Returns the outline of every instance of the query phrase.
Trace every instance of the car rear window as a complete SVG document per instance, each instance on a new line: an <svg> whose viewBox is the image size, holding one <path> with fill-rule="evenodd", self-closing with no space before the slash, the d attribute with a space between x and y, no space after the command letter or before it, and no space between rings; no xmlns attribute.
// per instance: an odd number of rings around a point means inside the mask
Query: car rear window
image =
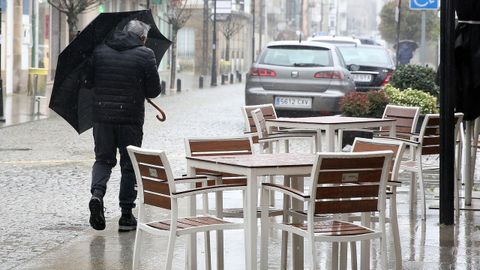
<svg viewBox="0 0 480 270"><path fill-rule="evenodd" d="M374 48L352 47L338 47L347 65L350 64L362 65L371 66L379 66L386 67L394 65L390 56L386 50L382 48Z"/></svg>
<svg viewBox="0 0 480 270"><path fill-rule="evenodd" d="M282 66L309 67L328 66L332 66L332 60L331 51L327 48L307 46L272 46L268 47L260 60L260 64L277 65Z"/></svg>

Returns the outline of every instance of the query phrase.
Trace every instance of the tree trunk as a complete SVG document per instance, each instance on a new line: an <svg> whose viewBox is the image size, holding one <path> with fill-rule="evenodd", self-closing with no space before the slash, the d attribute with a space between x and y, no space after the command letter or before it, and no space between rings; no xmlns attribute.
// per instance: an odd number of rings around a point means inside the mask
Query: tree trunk
<svg viewBox="0 0 480 270"><path fill-rule="evenodd" d="M172 29L172 34L171 57L170 76L170 89L175 89L176 75L176 61L177 61L176 57L177 41L177 37L178 29Z"/></svg>
<svg viewBox="0 0 480 270"><path fill-rule="evenodd" d="M69 28L69 44L76 36L78 31L77 27L78 17L77 19L77 14L71 13L67 13L67 21Z"/></svg>
<svg viewBox="0 0 480 270"><path fill-rule="evenodd" d="M226 44L225 59L226 61L230 61L230 44L231 38L226 38Z"/></svg>

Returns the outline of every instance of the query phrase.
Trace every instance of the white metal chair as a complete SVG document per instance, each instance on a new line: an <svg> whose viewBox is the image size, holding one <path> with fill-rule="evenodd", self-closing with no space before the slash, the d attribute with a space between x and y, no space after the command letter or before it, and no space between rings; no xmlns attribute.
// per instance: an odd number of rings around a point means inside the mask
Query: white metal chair
<svg viewBox="0 0 480 270"><path fill-rule="evenodd" d="M392 105L388 104L385 108L382 118L395 119L396 121L395 125L396 127L396 138L398 138L410 140L412 136L416 134L416 129L417 123L419 119L420 113L420 107L415 107ZM345 136L357 133L361 134L360 136L367 138L378 137L384 137L389 136L390 131L388 127L382 127L378 130L354 129L340 130L338 135L339 145L343 149L346 143L343 142Z"/></svg>
<svg viewBox="0 0 480 270"><path fill-rule="evenodd" d="M194 177L174 178L172 172L169 162L166 155L163 151L149 150L128 145L127 149L133 165L137 181L138 195L139 203L138 222L133 257L133 269L138 269L141 255L140 250L145 233L156 235L166 235L169 237L167 250L167 257L166 264L164 269L168 270L172 269L173 252L175 245L175 241L177 236L192 234L203 232L206 234L210 231L237 229L244 229L244 223L232 223L227 221L207 214L207 210L204 208L204 214L191 217L179 218L178 199L215 192L231 190L238 190L245 191L245 186L236 184L224 185L225 184L189 188L192 184L199 183L206 183L207 177ZM145 205L149 205L165 209L170 210L171 219L154 221L147 220L145 213ZM210 255L210 250L205 250L206 260L206 268L211 269L208 263ZM187 188L181 188L182 184L187 184Z"/></svg>
<svg viewBox="0 0 480 270"><path fill-rule="evenodd" d="M419 181L422 205L422 219L426 218L425 186L423 174L424 171L435 170L439 169L438 158L431 158L440 154L440 114L426 114L420 132L418 136L413 136L413 140L404 142L413 149L412 157L409 161L405 161L401 163L400 171L405 171L413 173L410 185L410 204L414 205L416 198L416 188L417 184L416 179L418 176ZM463 118L463 113L455 113L455 129L454 133L457 140L459 134L459 128ZM455 202L455 207L458 211L459 203L459 185L457 175L455 175L455 191L454 192L456 197ZM457 147L456 155L459 160L461 148ZM455 169L455 174L460 170ZM458 166L458 162L456 162L454 166Z"/></svg>
<svg viewBox="0 0 480 270"><path fill-rule="evenodd" d="M412 135L416 135L416 129L420 114L420 107L401 106L388 104L385 108L382 118L395 119L396 121L395 125L396 127L396 138L410 139ZM379 129L378 135L383 136L388 136L389 131L389 127L383 127Z"/></svg>
<svg viewBox="0 0 480 270"><path fill-rule="evenodd" d="M257 110L255 109L260 109L262 113L265 120L277 119L277 114L274 105L270 103L268 104L250 105L242 107L242 112L244 116L245 126L245 133L250 135L254 144L258 143L258 137L257 133L258 131L252 116L252 111ZM312 136L316 135L317 131L316 130L294 129L289 128L287 129L280 129L274 128L271 132L278 133L288 133L292 134L297 133L303 134L308 133L312 134Z"/></svg>
<svg viewBox="0 0 480 270"><path fill-rule="evenodd" d="M185 138L185 148L187 156L199 156L206 155L210 156L227 155L238 155L253 154L252 152L251 137L245 136L239 136L235 137L199 138ZM230 184L246 185L246 177L241 175L228 174L220 172L204 170L197 170L196 175L205 175L212 180L207 181L207 185ZM224 197L223 192L216 192L215 213L218 218L243 218L243 208L229 208L225 209L223 205ZM217 233L217 252L223 255L223 232L219 231ZM270 212L270 216L280 215L282 214L282 210L272 208ZM217 256L217 266L222 269L223 263L223 256ZM205 195L203 204L208 207L208 199ZM209 247L209 239L207 239L207 244ZM260 217L260 211L258 211L258 217Z"/></svg>
<svg viewBox="0 0 480 270"><path fill-rule="evenodd" d="M271 154L273 150L273 143L277 143L277 152L279 152L279 143L282 142L284 143L285 151L287 154L289 151L289 141L296 139L308 139L312 144L314 150L315 146L316 133L308 132L286 132L276 133L270 132L267 128L264 116L261 109L256 109L251 111L251 115L256 128L258 138L258 142L263 150L265 150Z"/></svg>
<svg viewBox="0 0 480 270"><path fill-rule="evenodd" d="M311 187L307 193L284 186L270 183L262 183L261 204L262 208L261 247L261 269L265 270L268 266L268 232L270 228L293 233L308 239L308 245L310 253L308 257L311 263L311 269L318 269L315 242L333 242L332 259L337 257L338 244L377 239L381 239L380 258L382 269L386 269L386 243L385 232L386 184L393 155L392 151L376 151L374 152L342 153L317 153L311 175L312 181ZM307 211L307 221L297 224L286 222L278 223L268 218L268 205L270 192L278 192L305 203ZM378 212L380 230L376 231L369 227L359 225L349 222L345 219L337 219L338 215L344 214L361 213L367 220L372 212ZM315 222L315 215L333 215L331 219Z"/></svg>
<svg viewBox="0 0 480 270"><path fill-rule="evenodd" d="M378 151L389 150L393 152L392 163L387 184L387 198L389 201L389 213L385 221L390 223L394 247L394 253L396 261L396 269L402 269L402 258L400 238L398 223L396 197L397 191L397 187L401 185L401 183L398 179L400 166L405 149L405 145L402 141L398 141L378 139L372 139L356 138L353 144L352 152L361 152ZM350 217L351 222L352 221L356 220ZM372 219L374 222L376 219Z"/></svg>

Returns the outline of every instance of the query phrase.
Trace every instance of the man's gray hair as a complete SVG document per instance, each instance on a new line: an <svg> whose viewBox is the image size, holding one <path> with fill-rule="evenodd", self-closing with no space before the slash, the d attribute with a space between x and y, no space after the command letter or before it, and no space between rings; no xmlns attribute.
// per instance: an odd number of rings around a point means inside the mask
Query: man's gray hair
<svg viewBox="0 0 480 270"><path fill-rule="evenodd" d="M124 27L124 31L132 32L136 34L140 37L144 37L147 38L148 33L151 27L147 24L138 20L132 20L128 22L128 24Z"/></svg>

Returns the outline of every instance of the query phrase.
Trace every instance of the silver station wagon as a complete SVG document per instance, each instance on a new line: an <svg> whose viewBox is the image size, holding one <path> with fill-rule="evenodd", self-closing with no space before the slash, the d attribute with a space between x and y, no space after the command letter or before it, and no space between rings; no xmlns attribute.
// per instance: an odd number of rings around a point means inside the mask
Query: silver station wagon
<svg viewBox="0 0 480 270"><path fill-rule="evenodd" d="M273 103L278 115L287 116L304 116L331 115L340 113L339 100L347 93L355 90L355 85L351 75L347 69L342 57L335 45L320 42L298 41L276 41L268 44L263 50L247 75L245 94L245 105L253 105L269 103Z"/></svg>

